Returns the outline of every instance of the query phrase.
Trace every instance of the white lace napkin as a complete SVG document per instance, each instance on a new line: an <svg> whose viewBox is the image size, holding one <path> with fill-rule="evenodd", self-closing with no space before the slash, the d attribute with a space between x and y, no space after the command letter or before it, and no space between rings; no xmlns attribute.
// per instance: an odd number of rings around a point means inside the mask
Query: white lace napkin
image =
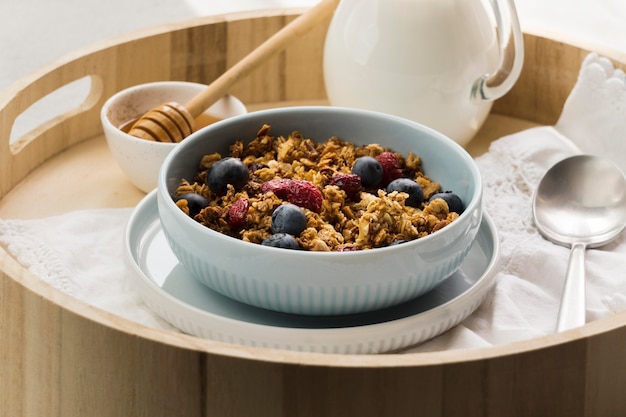
<svg viewBox="0 0 626 417"><path fill-rule="evenodd" d="M538 127L505 137L493 142L487 153L477 159L484 183L484 199L486 211L490 213L500 234L502 263L495 288L475 313L462 323L439 337L410 350L414 352L456 348L488 346L541 336L554 331L570 249L553 244L542 238L532 221L532 195L543 174L555 163L567 157L581 152L609 157L626 173L626 77L622 71L614 68L610 61L595 54L589 54L582 65L578 80L567 100L559 120L555 126ZM586 318L588 322L626 309L626 233L622 233L617 240L599 249L591 249L586 252L587 303Z"/></svg>
<svg viewBox="0 0 626 417"><path fill-rule="evenodd" d="M545 241L534 227L531 217L531 196L542 174L558 160L579 152L601 154L613 159L626 171L626 86L624 74L606 60L591 53L583 63L578 81L567 102L557 126L530 129L495 141L487 153L477 159L485 184L485 205L497 225L502 245L502 262L496 285L480 308L464 322L444 334L408 351L413 352L487 346L540 336L554 331L559 302L570 250ZM125 265L122 257L124 230L132 208L79 211L55 217L36 220L0 220L0 243L24 265L46 282L88 303L145 325L159 328L174 329L145 306L127 278L131 272ZM587 321L595 320L626 308L626 232L614 242L600 249L589 250L586 257L587 279Z"/></svg>

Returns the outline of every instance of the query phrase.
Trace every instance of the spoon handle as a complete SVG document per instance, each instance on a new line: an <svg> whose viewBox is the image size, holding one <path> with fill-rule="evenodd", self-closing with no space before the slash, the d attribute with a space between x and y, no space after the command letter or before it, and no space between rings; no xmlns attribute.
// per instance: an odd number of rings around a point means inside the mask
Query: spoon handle
<svg viewBox="0 0 626 417"><path fill-rule="evenodd" d="M560 309L558 315L556 332L558 332L571 329L585 324L585 267L584 260L586 247L583 243L573 244L571 249L564 287L561 299Z"/></svg>
<svg viewBox="0 0 626 417"><path fill-rule="evenodd" d="M224 95L231 86L260 66L270 58L286 48L291 42L303 36L311 30L320 26L326 18L332 15L340 0L323 0L289 23L269 38L216 79L203 91L186 103L185 107L191 115L195 118Z"/></svg>

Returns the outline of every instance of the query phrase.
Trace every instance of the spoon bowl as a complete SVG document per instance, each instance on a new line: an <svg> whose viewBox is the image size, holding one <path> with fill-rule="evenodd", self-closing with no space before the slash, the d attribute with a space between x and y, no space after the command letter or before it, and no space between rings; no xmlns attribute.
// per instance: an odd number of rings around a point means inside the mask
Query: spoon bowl
<svg viewBox="0 0 626 417"><path fill-rule="evenodd" d="M571 251L557 323L557 332L584 325L585 321L585 286L584 253L587 248L599 247L616 238L626 227L626 177L614 163L604 158L588 155L577 155L562 160L548 170L540 182L533 198L533 217L536 225L543 236L555 243L570 247Z"/></svg>

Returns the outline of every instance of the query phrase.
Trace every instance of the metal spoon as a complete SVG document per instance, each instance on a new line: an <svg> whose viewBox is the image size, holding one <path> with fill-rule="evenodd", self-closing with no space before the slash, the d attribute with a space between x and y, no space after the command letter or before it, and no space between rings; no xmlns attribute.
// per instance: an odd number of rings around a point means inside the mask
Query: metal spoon
<svg viewBox="0 0 626 417"><path fill-rule="evenodd" d="M585 325L585 280L584 257L585 249L600 246L607 243L618 236L626 226L626 177L615 164L604 158L587 155L577 155L561 161L548 170L540 182L533 199L533 216L536 225L544 237L558 244L571 247L569 262L557 322L557 332Z"/></svg>

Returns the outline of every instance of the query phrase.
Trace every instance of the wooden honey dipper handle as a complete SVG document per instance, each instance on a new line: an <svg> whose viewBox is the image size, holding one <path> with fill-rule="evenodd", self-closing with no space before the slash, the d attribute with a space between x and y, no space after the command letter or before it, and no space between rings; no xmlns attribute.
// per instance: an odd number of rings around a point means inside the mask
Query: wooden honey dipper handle
<svg viewBox="0 0 626 417"><path fill-rule="evenodd" d="M323 0L292 21L273 35L216 79L204 90L184 105L176 103L166 103L148 112L137 121L130 130L130 134L142 138L164 142L178 142L190 134L194 129L194 119L227 93L228 89L274 55L286 48L290 42L302 36L318 25L335 10L340 0Z"/></svg>

